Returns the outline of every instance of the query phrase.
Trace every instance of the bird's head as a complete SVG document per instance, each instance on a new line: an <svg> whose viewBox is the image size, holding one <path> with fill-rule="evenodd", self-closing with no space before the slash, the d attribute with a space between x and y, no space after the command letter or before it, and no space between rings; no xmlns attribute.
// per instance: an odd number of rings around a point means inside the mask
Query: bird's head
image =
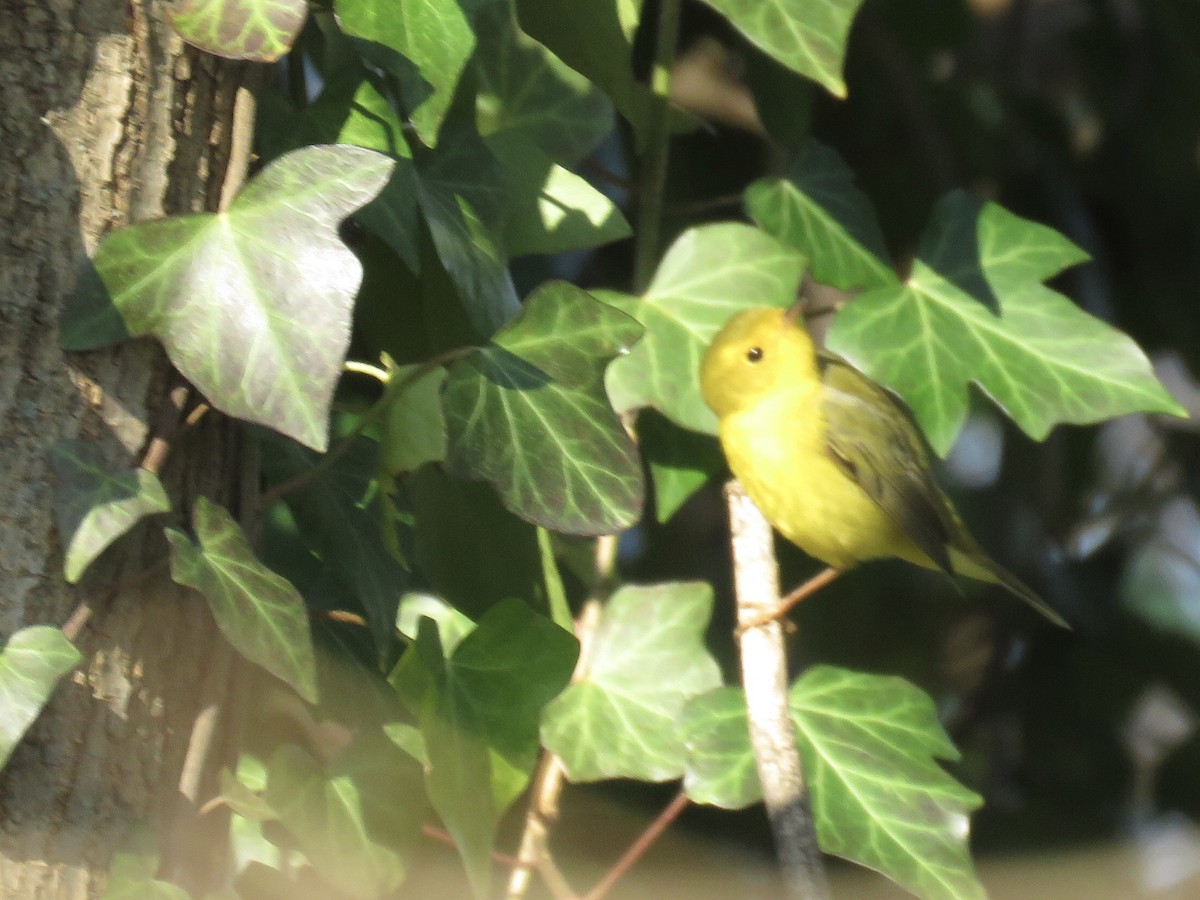
<svg viewBox="0 0 1200 900"><path fill-rule="evenodd" d="M705 402L720 417L755 405L767 395L781 388L816 385L817 369L814 348L810 336L791 311L765 307L747 309L734 315L712 340L701 362L701 389Z"/></svg>

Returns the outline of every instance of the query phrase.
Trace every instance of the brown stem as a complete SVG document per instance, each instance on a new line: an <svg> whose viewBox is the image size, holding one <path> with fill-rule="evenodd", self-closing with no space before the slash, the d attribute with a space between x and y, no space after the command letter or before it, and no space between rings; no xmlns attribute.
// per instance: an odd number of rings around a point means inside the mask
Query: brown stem
<svg viewBox="0 0 1200 900"><path fill-rule="evenodd" d="M663 810L650 825L626 851L600 882L585 896L583 900L601 900L678 817L691 802L682 790Z"/></svg>
<svg viewBox="0 0 1200 900"><path fill-rule="evenodd" d="M797 747L795 729L787 703L787 664L782 625L773 614L779 605L779 583L771 527L737 481L730 481L725 490L730 519L742 674L751 743L788 896L802 900L827 900L830 894Z"/></svg>
<svg viewBox="0 0 1200 900"><path fill-rule="evenodd" d="M796 605L829 584L842 574L843 570L832 567L827 567L807 580L788 594L773 608L760 612L744 621L740 619L735 633L739 638L747 630L780 619Z"/></svg>

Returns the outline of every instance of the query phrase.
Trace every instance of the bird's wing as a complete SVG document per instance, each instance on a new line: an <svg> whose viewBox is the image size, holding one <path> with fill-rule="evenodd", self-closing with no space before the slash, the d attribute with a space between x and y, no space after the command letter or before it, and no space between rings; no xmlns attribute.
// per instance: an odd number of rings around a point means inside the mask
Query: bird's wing
<svg viewBox="0 0 1200 900"><path fill-rule="evenodd" d="M827 450L833 461L875 502L898 529L947 574L954 572L947 546L954 543L957 523L930 471L926 447L909 416L894 397L838 357L822 352L819 357L823 385L822 406L827 428Z"/></svg>

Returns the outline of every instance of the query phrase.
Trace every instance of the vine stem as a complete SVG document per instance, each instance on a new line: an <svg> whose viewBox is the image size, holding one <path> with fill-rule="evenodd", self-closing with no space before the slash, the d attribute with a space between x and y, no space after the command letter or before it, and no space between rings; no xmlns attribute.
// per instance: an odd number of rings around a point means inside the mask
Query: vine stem
<svg viewBox="0 0 1200 900"><path fill-rule="evenodd" d="M685 792L680 791L638 838L626 851L621 858L595 887L584 896L583 900L602 900L615 885L689 805L690 801Z"/></svg>
<svg viewBox="0 0 1200 900"><path fill-rule="evenodd" d="M787 700L787 664L782 624L771 615L780 605L779 577L771 527L737 481L730 481L725 490L730 522L742 676L746 698L750 738L788 896L802 900L828 900L830 894Z"/></svg>
<svg viewBox="0 0 1200 900"><path fill-rule="evenodd" d="M678 37L681 0L661 0L657 26L656 49L650 84L653 99L642 159L643 168L639 196L639 209L634 278L634 290L641 293L648 285L658 259L670 138L670 84Z"/></svg>

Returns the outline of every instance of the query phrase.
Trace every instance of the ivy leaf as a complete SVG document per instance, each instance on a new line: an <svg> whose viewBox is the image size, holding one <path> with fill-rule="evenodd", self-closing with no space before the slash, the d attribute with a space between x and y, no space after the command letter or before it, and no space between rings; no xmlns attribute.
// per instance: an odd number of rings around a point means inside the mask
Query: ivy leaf
<svg viewBox="0 0 1200 900"><path fill-rule="evenodd" d="M185 216L137 225L114 232L101 243L93 261L104 288L86 280L63 324L63 345L68 349L91 349L119 339L110 322L114 305L129 336L152 335L162 341L174 365L218 408L233 416L266 425L320 451L328 445L328 411L349 340L352 305L363 274L358 259L338 238L337 223L374 196L391 176L395 161L366 149L346 146L314 146L295 151L271 163L250 182L226 212Z"/></svg>
<svg viewBox="0 0 1200 900"><path fill-rule="evenodd" d="M477 78L476 112L479 130L483 136L515 135L539 148L554 161L564 165L572 165L584 157L613 129L613 114L611 102L586 78L516 27L510 9L505 5L482 11L478 21L479 45L474 62Z"/></svg>
<svg viewBox="0 0 1200 900"><path fill-rule="evenodd" d="M804 673L791 687L789 701L811 799L818 837L822 850L877 870L920 897L950 900L985 896L972 868L968 845L968 814L983 801L941 769L938 759L955 760L960 756L939 724L932 699L903 679L859 673L828 666L815 666ZM748 736L744 693L727 688L696 699L685 710L684 725L691 754L685 786L692 800L738 809L762 799Z"/></svg>
<svg viewBox="0 0 1200 900"><path fill-rule="evenodd" d="M822 849L880 871L920 897L953 900L986 896L973 871L968 847L969 815L983 800L948 775L936 760L958 760L959 753L940 726L933 702L924 692L901 679L853 672L828 666L817 666L804 673L789 691L789 704L798 729L801 754L812 792L812 804Z"/></svg>
<svg viewBox="0 0 1200 900"><path fill-rule="evenodd" d="M385 406L381 453L383 470L392 476L415 470L427 462L440 462L446 457L446 432L441 402L441 391L447 373L444 368L435 368L421 373L419 365L399 366L390 373L387 395L384 400Z"/></svg>
<svg viewBox="0 0 1200 900"><path fill-rule="evenodd" d="M725 462L718 443L711 436L680 428L653 410L646 410L639 416L637 427L639 442L648 464L654 487L656 517L661 524L667 522L693 494L723 469Z"/></svg>
<svg viewBox="0 0 1200 900"><path fill-rule="evenodd" d="M710 340L734 312L750 306L790 306L794 301L805 261L802 256L756 228L733 222L690 228L674 242L665 255L646 293L640 298L604 292L596 295L632 315L646 328L645 337L628 354L613 362L608 371L607 387L615 409L625 411L651 405L680 426L715 434L716 418L704 403L699 391L699 362Z"/></svg>
<svg viewBox="0 0 1200 900"><path fill-rule="evenodd" d="M273 63L291 49L306 19L308 7L304 0L183 0L167 12L171 23L186 42L197 48L221 57Z"/></svg>
<svg viewBox="0 0 1200 900"><path fill-rule="evenodd" d="M982 204L963 192L953 192L939 203L906 283L865 292L841 311L830 330L828 345L876 380L893 388L905 398L938 453L945 456L964 422L968 406L968 383L974 382L1031 437L1041 440L1058 422L1087 423L1136 411L1185 413L1156 379L1144 354L1131 338L1090 316L1041 282L1087 257L1080 249L1054 230L1022 219L994 204Z"/></svg>
<svg viewBox="0 0 1200 900"><path fill-rule="evenodd" d="M48 626L32 626L18 630L8 639L0 653L0 768L6 765L15 747L46 704L59 680L81 662L82 656L60 629Z"/></svg>
<svg viewBox="0 0 1200 900"><path fill-rule="evenodd" d="M394 626L399 599L407 589L411 577L386 548L382 535L375 474L379 466L373 443L360 439L324 474L283 497L296 522L300 538L321 560L322 575L337 586L336 593L343 599L338 608L346 609L345 600L352 599L365 615L380 658L385 658L394 648ZM269 438L264 442L263 469L271 483L281 483L312 469L319 462L315 455L292 442Z"/></svg>
<svg viewBox="0 0 1200 900"><path fill-rule="evenodd" d="M317 761L295 745L285 744L273 756L269 765L266 799L314 867L330 884L353 897L369 900L394 891L404 879L407 869L400 855L373 839L364 816L365 799L353 779L346 775L330 776Z"/></svg>
<svg viewBox="0 0 1200 900"><path fill-rule="evenodd" d="M418 161L417 197L439 259L461 298L476 333L485 339L513 319L521 307L508 267L508 257L495 231L507 201L500 166L476 131L473 123L457 113L447 121L443 143L437 154L431 154Z"/></svg>
<svg viewBox="0 0 1200 900"><path fill-rule="evenodd" d="M77 583L87 568L104 550L146 516L170 511L171 504L159 480L154 474L139 468L111 475L106 470L103 454L93 442L79 440L61 441L55 445L52 463L59 481L55 496L55 513L64 551L64 575L69 584Z"/></svg>
<svg viewBox="0 0 1200 900"><path fill-rule="evenodd" d="M410 695L415 686L424 685L431 693L421 705L421 728L429 764L427 782L430 798L459 847L478 895L484 895L490 867L490 853L498 819L524 789L536 763L539 746L538 725L543 706L566 686L578 654L578 643L573 635L533 612L521 601L508 600L490 609L441 663L441 642L425 622L418 636L419 647L409 651L400 669L408 668L396 686ZM418 675L411 671L416 662L425 671Z"/></svg>
<svg viewBox="0 0 1200 900"><path fill-rule="evenodd" d="M555 54L566 64L602 89L632 125L640 144L645 138L653 103L649 90L635 78L632 57L633 41L640 16L640 2L625 0L590 0L586 4L572 0L517 0L516 7L521 28Z"/></svg>
<svg viewBox="0 0 1200 900"><path fill-rule="evenodd" d="M233 646L243 655L293 687L307 702L317 702L316 670L311 633L303 598L288 581L265 567L255 556L247 537L225 509L200 496L193 511L193 523L199 546L179 529L165 529L170 547L171 574L174 581L198 591L207 599L219 627Z"/></svg>
<svg viewBox="0 0 1200 900"><path fill-rule="evenodd" d="M683 739L688 751L687 768L684 777L684 790L693 802L734 810L741 809L761 801L763 797L756 764L749 741L745 695L740 688L722 687L693 699L685 706L680 722Z"/></svg>
<svg viewBox="0 0 1200 900"><path fill-rule="evenodd" d="M602 379L605 363L638 338L640 328L633 320L567 283L546 283L527 299L522 315L498 334L489 345L451 365L443 398L448 438L448 467L459 477L485 479L495 486L507 507L524 519L556 531L578 534L610 534L634 523L640 514L644 484L636 449L605 398Z"/></svg>
<svg viewBox="0 0 1200 900"><path fill-rule="evenodd" d="M846 97L846 86L841 76L851 22L863 0L824 0L820 3L812 3L805 0L704 0L712 7L727 17L750 41L784 66L818 82L839 98Z"/></svg>
<svg viewBox="0 0 1200 900"><path fill-rule="evenodd" d="M506 134L489 137L487 144L504 169L510 198L501 231L505 248L513 256L536 253L549 254L591 247L628 237L631 233L628 223L612 201L581 177L558 165L519 135Z"/></svg>
<svg viewBox="0 0 1200 900"><path fill-rule="evenodd" d="M191 895L181 887L155 878L160 862L157 852L151 849L140 849L115 853L110 862L107 882L100 900L189 900ZM143 839L143 843L149 843L148 839Z"/></svg>
<svg viewBox="0 0 1200 900"><path fill-rule="evenodd" d="M782 242L809 255L810 273L817 281L847 290L893 285L898 281L890 265L887 248L871 202L855 185L853 173L834 151L810 139L790 160L784 175L760 179L746 188L745 199L747 212L759 226Z"/></svg>
<svg viewBox="0 0 1200 900"><path fill-rule="evenodd" d="M379 3L374 0L336 0L335 9L339 25L347 35L382 46L388 53L367 47L366 54L372 61L396 75L400 85L401 101L422 141L431 148L436 145L440 128L452 102L460 77L475 48L475 35L462 0L424 0L418 3Z"/></svg>
<svg viewBox="0 0 1200 900"><path fill-rule="evenodd" d="M541 733L544 746L561 758L568 776L575 782L621 777L662 782L682 775L687 753L677 718L688 699L720 685L720 670L702 642L713 604L711 587L698 581L650 586L624 586L611 597L601 617L586 678L574 683L545 709Z"/></svg>

